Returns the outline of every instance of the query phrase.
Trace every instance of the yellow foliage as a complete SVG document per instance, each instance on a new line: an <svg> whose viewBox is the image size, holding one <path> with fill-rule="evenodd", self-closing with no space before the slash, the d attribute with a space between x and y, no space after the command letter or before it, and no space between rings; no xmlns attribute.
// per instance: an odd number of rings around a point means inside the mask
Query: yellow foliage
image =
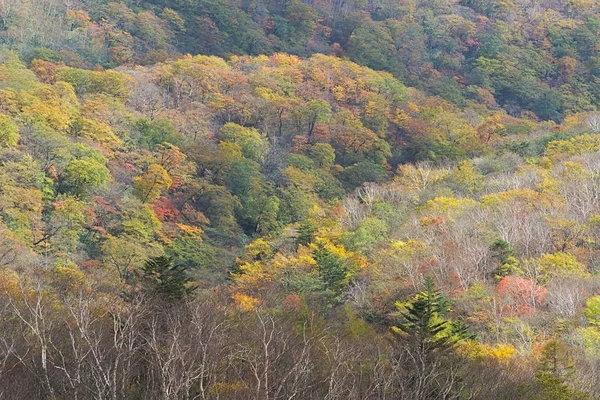
<svg viewBox="0 0 600 400"><path fill-rule="evenodd" d="M538 161L537 165L542 168L545 169L551 169L553 165L552 159L551 158L546 156L547 157L541 157Z"/></svg>
<svg viewBox="0 0 600 400"><path fill-rule="evenodd" d="M0 147L13 147L17 145L20 137L19 134L19 129L15 122L13 121L11 117L5 114L0 114Z"/></svg>
<svg viewBox="0 0 600 400"><path fill-rule="evenodd" d="M91 139L104 145L110 148L114 148L122 145L122 141L113 131L111 126L104 121L108 116L109 112L108 106L101 97L97 96L86 101L80 111L81 117L79 121L80 127L79 135L83 137Z"/></svg>
<svg viewBox="0 0 600 400"><path fill-rule="evenodd" d="M52 272L54 280L54 285L64 290L77 290L85 287L86 283L85 275L81 271L74 268L62 266L58 266Z"/></svg>
<svg viewBox="0 0 600 400"><path fill-rule="evenodd" d="M186 224L177 223L176 225L184 234L195 237L199 237L202 233L202 229L199 228L195 226L186 225Z"/></svg>
<svg viewBox="0 0 600 400"><path fill-rule="evenodd" d="M545 271L549 274L553 275L564 274L586 275L586 267L581 263L572 255L568 253L556 253L554 254L543 254L538 260L543 271Z"/></svg>
<svg viewBox="0 0 600 400"><path fill-rule="evenodd" d="M238 263L250 262L263 260L271 258L273 255L273 250L267 241L262 238L259 238L249 244L245 246L243 254L241 258L242 259L238 259Z"/></svg>
<svg viewBox="0 0 600 400"><path fill-rule="evenodd" d="M401 184L418 191L421 191L433 185L443 182L449 176L449 170L442 168L432 168L427 164L422 164L415 166L411 164L403 164L398 167L396 181Z"/></svg>
<svg viewBox="0 0 600 400"><path fill-rule="evenodd" d="M250 263L245 263L239 266L240 274L232 274L236 285L236 287L244 291L252 290L260 288L263 284L263 283L272 281L274 278L273 274L268 273L265 269L265 265L260 262L254 262Z"/></svg>
<svg viewBox="0 0 600 400"><path fill-rule="evenodd" d="M583 164L576 162L570 161L566 161L562 163L563 169L560 173L560 177L567 182L570 182L587 178L591 178L592 174Z"/></svg>
<svg viewBox="0 0 600 400"><path fill-rule="evenodd" d="M19 111L19 101L17 93L14 89L9 88L5 89L0 89L0 106L2 110L11 113L15 113Z"/></svg>
<svg viewBox="0 0 600 400"><path fill-rule="evenodd" d="M240 311L247 312L255 310L260 301L259 299L240 293L235 293L232 297L236 305Z"/></svg>
<svg viewBox="0 0 600 400"><path fill-rule="evenodd" d="M79 104L72 87L67 83L61 82L53 86L44 84L38 84L35 88L19 93L19 99L22 113L27 120L34 122L44 123L50 127L59 131L65 131L69 129L77 115Z"/></svg>
<svg viewBox="0 0 600 400"><path fill-rule="evenodd" d="M407 107L410 112L414 113L418 113L421 111L419 106L416 103L410 102L408 104L407 102Z"/></svg>
<svg viewBox="0 0 600 400"><path fill-rule="evenodd" d="M502 362L508 361L517 355L517 350L512 345L499 343L494 345L479 343L472 341L466 341L459 344L457 351L470 359L482 361L491 360Z"/></svg>
<svg viewBox="0 0 600 400"><path fill-rule="evenodd" d="M276 66L296 66L301 64L301 62L300 58L294 55L291 55L283 53L277 53L273 55L272 55L270 59Z"/></svg>
<svg viewBox="0 0 600 400"><path fill-rule="evenodd" d="M143 176L134 178L134 188L140 200L145 203L156 199L160 197L161 191L169 189L173 183L172 179L164 168L161 165L153 164L148 167L147 171Z"/></svg>
<svg viewBox="0 0 600 400"><path fill-rule="evenodd" d="M122 145L121 139L115 135L110 125L102 122L86 118L80 118L81 129L79 133L81 137L87 138L95 141L109 148L116 148Z"/></svg>
<svg viewBox="0 0 600 400"><path fill-rule="evenodd" d="M600 151L600 134L586 134L574 137L568 140L561 140L549 142L546 147L546 153L548 156L552 156L560 154L579 155L586 153L591 153Z"/></svg>
<svg viewBox="0 0 600 400"><path fill-rule="evenodd" d="M469 192L475 191L480 185L483 179L483 176L477 173L474 168L473 164L467 160L464 160L459 163L454 173L454 180L458 183L465 186Z"/></svg>
<svg viewBox="0 0 600 400"><path fill-rule="evenodd" d="M478 203L472 199L461 199L450 197L438 197L429 201L421 209L427 213L432 213L438 215L442 214L450 220L454 220L463 213L477 206Z"/></svg>
<svg viewBox="0 0 600 400"><path fill-rule="evenodd" d="M595 357L600 357L600 331L595 327L586 327L584 328L579 328L577 331L577 335L585 350L589 354Z"/></svg>
<svg viewBox="0 0 600 400"><path fill-rule="evenodd" d="M556 253L552 254L544 254L540 257L536 259L523 260L524 270L537 271L537 279L539 283L544 284L548 282L552 277L561 276L576 276L583 277L588 275L585 265L581 263L572 255L568 253Z"/></svg>
<svg viewBox="0 0 600 400"><path fill-rule="evenodd" d="M401 258L412 259L418 256L426 253L427 248L427 244L423 242L412 239L405 242L399 241L395 241L391 243L390 248L394 255Z"/></svg>
<svg viewBox="0 0 600 400"><path fill-rule="evenodd" d="M485 196L482 197L480 201L483 206L491 208L499 207L513 203L517 201L524 204L529 205L533 208L537 204L541 204L541 195L536 191L529 189L516 189L508 191L502 192Z"/></svg>
<svg viewBox="0 0 600 400"><path fill-rule="evenodd" d="M2 269L0 272L0 288L2 292L10 294L16 292L19 288L19 278L16 272L6 269Z"/></svg>
<svg viewBox="0 0 600 400"><path fill-rule="evenodd" d="M210 395L218 397L221 396L226 396L223 398L230 398L231 394L236 392L245 391L249 390L247 383L243 381L236 381L231 383L221 382L217 382L211 385L210 386L208 392Z"/></svg>

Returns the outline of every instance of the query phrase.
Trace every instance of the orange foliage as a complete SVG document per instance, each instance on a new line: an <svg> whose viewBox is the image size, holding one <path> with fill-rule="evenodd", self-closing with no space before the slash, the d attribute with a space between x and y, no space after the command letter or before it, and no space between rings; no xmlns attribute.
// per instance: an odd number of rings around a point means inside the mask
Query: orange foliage
<svg viewBox="0 0 600 400"><path fill-rule="evenodd" d="M496 288L496 297L501 300L501 305L503 313L510 315L521 315L528 314L534 311L536 306L545 304L546 301L547 289L530 280L516 276L506 276L498 284Z"/></svg>

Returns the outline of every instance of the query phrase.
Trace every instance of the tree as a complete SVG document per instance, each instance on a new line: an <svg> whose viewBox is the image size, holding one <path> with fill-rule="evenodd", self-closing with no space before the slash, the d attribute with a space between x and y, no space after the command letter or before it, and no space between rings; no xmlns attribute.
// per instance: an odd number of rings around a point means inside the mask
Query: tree
<svg viewBox="0 0 600 400"><path fill-rule="evenodd" d="M314 162L316 167L326 169L332 167L335 159L335 150L329 144L325 143L315 143L309 150L309 156Z"/></svg>
<svg viewBox="0 0 600 400"><path fill-rule="evenodd" d="M155 164L151 164L146 172L143 176L134 178L134 191L143 204L159 198L162 191L169 189L173 183L172 179L165 169L161 165Z"/></svg>
<svg viewBox="0 0 600 400"><path fill-rule="evenodd" d="M19 140L19 129L15 122L7 115L1 114L0 117L0 147L12 147L16 146Z"/></svg>
<svg viewBox="0 0 600 400"><path fill-rule="evenodd" d="M589 395L579 390L574 389L568 385L569 377L574 376L574 369L573 362L565 345L557 340L554 339L547 342L542 349L541 356L540 365L536 375L536 386L537 391L532 398L542 400L588 400L592 398Z"/></svg>
<svg viewBox="0 0 600 400"><path fill-rule="evenodd" d="M343 294L352 276L352 267L351 262L346 256L344 248L334 246L330 243L322 240L313 245L313 256L316 263L319 275L325 286L325 289L331 293L336 299Z"/></svg>
<svg viewBox="0 0 600 400"><path fill-rule="evenodd" d="M301 111L301 116L307 125L307 132L308 136L312 136L315 128L316 124L320 123L324 123L328 122L331 117L332 113L331 105L325 100L318 99L316 100L310 100Z"/></svg>
<svg viewBox="0 0 600 400"><path fill-rule="evenodd" d="M317 227L313 224L311 220L307 219L301 222L298 228L298 234L296 240L297 245L307 246L311 244L315 238L315 234L317 231Z"/></svg>
<svg viewBox="0 0 600 400"><path fill-rule="evenodd" d="M466 193L473 193L477 191L481 185L483 177L475 171L472 163L466 160L460 162L457 167L454 173L454 181L459 184L466 189Z"/></svg>
<svg viewBox="0 0 600 400"><path fill-rule="evenodd" d="M584 315L586 319L589 324L595 327L600 327L600 296L595 296L590 298L586 302L586 306L583 311L584 311Z"/></svg>
<svg viewBox="0 0 600 400"><path fill-rule="evenodd" d="M251 160L258 162L262 162L268 150L268 144L265 137L259 133L256 129L243 127L233 123L227 123L221 128L220 133L222 140L231 143L239 145L242 151L243 156Z"/></svg>
<svg viewBox="0 0 600 400"><path fill-rule="evenodd" d="M426 347L431 349L447 347L450 343L447 335L439 335L449 328L449 321L439 318L450 311L450 305L448 300L441 296L439 289L437 289L431 277L425 277L424 282L424 290L415 296L414 300L404 307L406 310L401 313L404 321L398 325L398 329L408 335L415 337L420 348L425 351Z"/></svg>
<svg viewBox="0 0 600 400"><path fill-rule="evenodd" d="M150 286L149 290L158 294L169 300L180 300L192 292L196 288L184 267L174 264L172 258L165 256L159 256L148 259L141 268L144 280Z"/></svg>
<svg viewBox="0 0 600 400"><path fill-rule="evenodd" d="M158 249L142 245L135 237L131 237L125 234L117 237L111 236L107 237L100 247L104 261L108 265L114 268L122 281L127 281L131 276L133 271L141 266L147 259L148 254L156 254Z"/></svg>
<svg viewBox="0 0 600 400"><path fill-rule="evenodd" d="M348 250L360 251L367 255L376 243L377 244L386 241L388 237L389 226L383 221L376 218L368 218L364 220L354 232L346 232L343 234L341 239L345 246Z"/></svg>
<svg viewBox="0 0 600 400"><path fill-rule="evenodd" d="M95 190L104 186L110 180L110 172L106 166L107 160L97 151L83 144L79 144L72 147L70 154L66 155L67 161L64 170L59 176L58 189L59 192L71 193L78 196L84 196ZM59 154L64 152L65 149L56 149Z"/></svg>
<svg viewBox="0 0 600 400"><path fill-rule="evenodd" d="M388 174L386 168L382 165L367 161L361 161L344 169L341 175L340 179L342 182L346 191L351 191L360 186L366 182L382 183L387 178Z"/></svg>
<svg viewBox="0 0 600 400"><path fill-rule="evenodd" d="M404 306L405 310L401 312L402 321L392 329L397 341L395 358L399 362L403 361L407 363L403 369L404 374L396 384L402 387L402 391L409 394L407 398L422 400L440 398L448 399L453 398L459 398L460 383L455 371L459 368L453 366L453 348L458 340L469 338L466 327L461 324L455 326L456 331L461 337L453 336L452 324L442 317L450 311L450 302L442 296L435 286L432 278L426 276L424 290L416 295L409 303Z"/></svg>

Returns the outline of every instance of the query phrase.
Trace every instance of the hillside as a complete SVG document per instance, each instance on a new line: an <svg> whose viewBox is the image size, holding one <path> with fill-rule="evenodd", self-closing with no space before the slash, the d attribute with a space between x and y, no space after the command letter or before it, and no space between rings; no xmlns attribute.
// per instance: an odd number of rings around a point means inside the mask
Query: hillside
<svg viewBox="0 0 600 400"><path fill-rule="evenodd" d="M29 61L49 49L58 51L50 57L78 66L101 65L105 67L137 63L152 64L178 54L203 54L220 56L273 54L283 52L304 56L320 53L341 56L369 67L390 72L406 84L439 96L463 108L484 94L489 104L497 104L515 118L532 113L545 120L561 121L568 114L596 110L600 103L598 96L600 5L590 0L561 0L540 2L523 0L367 1L324 0L311 2L261 0L255 1L219 0L143 0L116 2L97 0L76 0L65 3L57 0L4 0L1 20L0 39Z"/></svg>
<svg viewBox="0 0 600 400"><path fill-rule="evenodd" d="M600 115L596 93L596 2L538 3L478 1L418 2L237 2L201 0L108 2L4 1L0 10L0 399L67 399L591 399L600 398L596 373L600 362Z"/></svg>

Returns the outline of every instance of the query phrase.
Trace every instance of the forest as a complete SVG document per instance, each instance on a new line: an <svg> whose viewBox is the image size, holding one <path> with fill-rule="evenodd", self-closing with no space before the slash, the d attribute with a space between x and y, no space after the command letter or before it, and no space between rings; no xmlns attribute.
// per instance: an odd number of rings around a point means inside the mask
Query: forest
<svg viewBox="0 0 600 400"><path fill-rule="evenodd" d="M0 0L0 400L174 399L247 400L311 399L386 400L600 400L600 4L594 0L167 0Z"/></svg>

